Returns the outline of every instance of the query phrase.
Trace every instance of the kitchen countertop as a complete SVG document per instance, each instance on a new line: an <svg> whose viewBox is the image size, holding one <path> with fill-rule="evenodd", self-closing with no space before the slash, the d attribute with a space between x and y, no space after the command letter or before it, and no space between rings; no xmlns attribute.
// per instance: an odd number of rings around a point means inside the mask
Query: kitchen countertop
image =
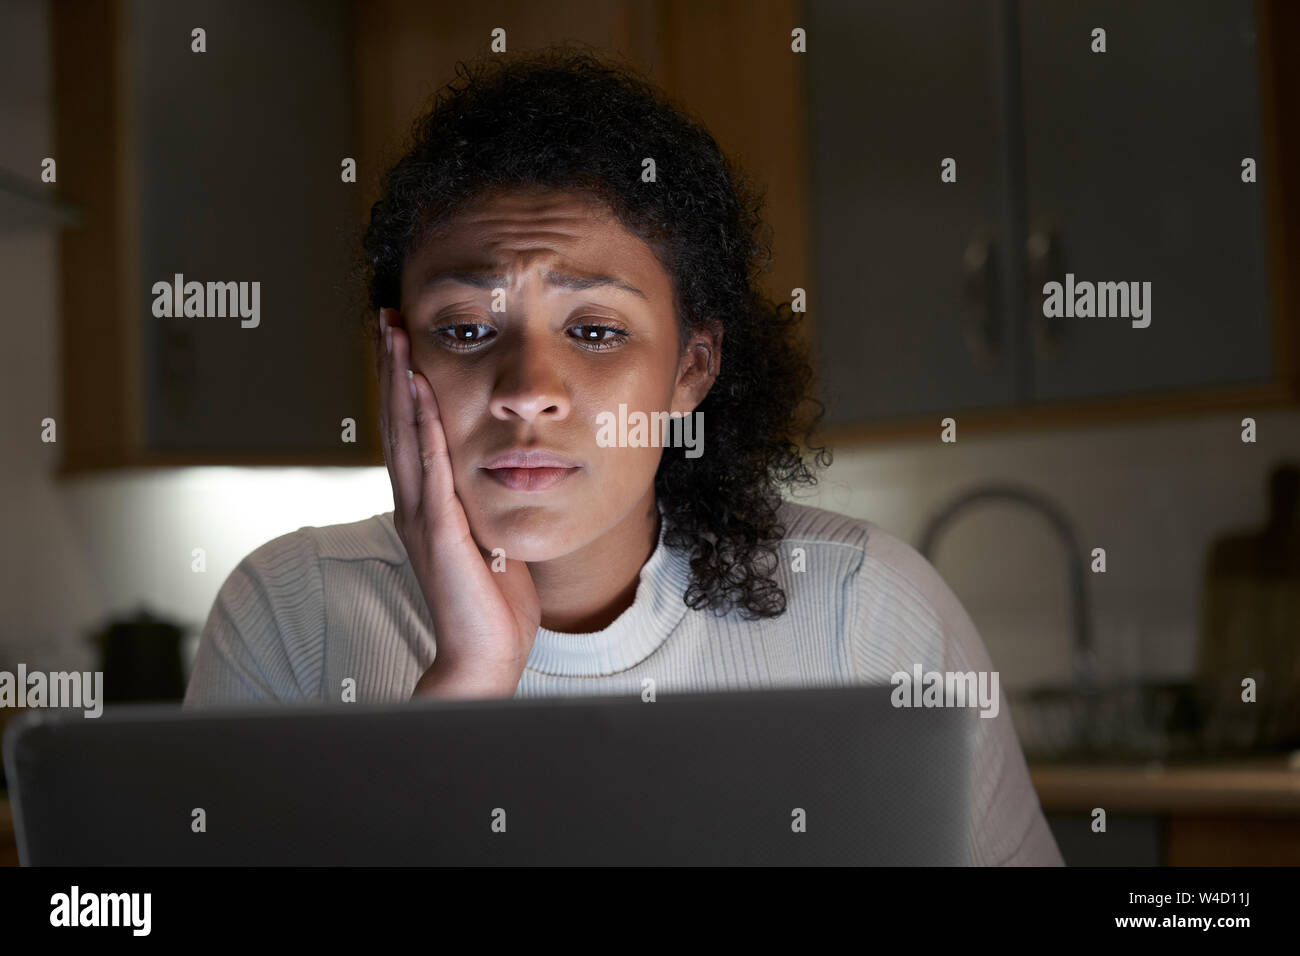
<svg viewBox="0 0 1300 956"><path fill-rule="evenodd" d="M1029 772L1045 812L1087 809L1100 806L1111 812L1159 813L1300 815L1300 752L1292 754L1234 760L1135 765L1064 763L1031 763Z"/></svg>

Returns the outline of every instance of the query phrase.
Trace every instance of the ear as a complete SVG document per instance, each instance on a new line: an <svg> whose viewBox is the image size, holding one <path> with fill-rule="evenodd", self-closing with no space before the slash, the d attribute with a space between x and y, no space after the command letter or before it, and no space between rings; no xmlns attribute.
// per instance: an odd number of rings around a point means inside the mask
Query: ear
<svg viewBox="0 0 1300 956"><path fill-rule="evenodd" d="M691 412L703 401L720 372L723 331L721 323L715 322L704 328L692 330L679 364L671 411L687 414Z"/></svg>

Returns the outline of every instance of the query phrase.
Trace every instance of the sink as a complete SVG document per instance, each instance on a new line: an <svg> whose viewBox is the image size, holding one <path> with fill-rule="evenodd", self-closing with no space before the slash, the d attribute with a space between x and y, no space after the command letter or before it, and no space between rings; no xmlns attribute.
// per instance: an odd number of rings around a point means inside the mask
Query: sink
<svg viewBox="0 0 1300 956"><path fill-rule="evenodd" d="M1090 692L1081 690L1075 685L1050 685L1018 693L1008 692L1008 701L1026 759L1037 762L1122 763L1166 762L1191 763L1287 752L1300 746L1296 733L1266 733L1266 725L1276 727L1275 715L1261 706L1215 701L1206 686L1192 681L1132 681L1099 686Z"/></svg>

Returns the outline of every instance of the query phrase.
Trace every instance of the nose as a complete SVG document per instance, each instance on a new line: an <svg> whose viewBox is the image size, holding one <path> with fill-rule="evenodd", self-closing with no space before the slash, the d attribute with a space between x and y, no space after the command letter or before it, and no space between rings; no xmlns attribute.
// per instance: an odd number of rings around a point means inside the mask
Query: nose
<svg viewBox="0 0 1300 956"><path fill-rule="evenodd" d="M494 417L503 420L515 418L531 423L539 418L561 420L567 417L570 411L570 401L553 359L534 343L525 340L516 344L504 358L489 406Z"/></svg>

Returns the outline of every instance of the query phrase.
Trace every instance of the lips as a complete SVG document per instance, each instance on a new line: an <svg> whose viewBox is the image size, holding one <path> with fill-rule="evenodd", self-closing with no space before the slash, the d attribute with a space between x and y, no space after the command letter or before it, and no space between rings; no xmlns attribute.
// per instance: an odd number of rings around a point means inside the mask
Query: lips
<svg viewBox="0 0 1300 956"><path fill-rule="evenodd" d="M542 449L512 449L491 458L481 466L488 476L509 489L519 491L540 491L556 486L577 472L581 466L577 461L557 453Z"/></svg>
<svg viewBox="0 0 1300 956"><path fill-rule="evenodd" d="M522 491L540 491L553 487L577 472L578 468L500 468L487 470L488 476L511 490Z"/></svg>
<svg viewBox="0 0 1300 956"><path fill-rule="evenodd" d="M578 468L581 463L573 459L545 449L510 449L486 461L481 467L486 469L543 468Z"/></svg>

